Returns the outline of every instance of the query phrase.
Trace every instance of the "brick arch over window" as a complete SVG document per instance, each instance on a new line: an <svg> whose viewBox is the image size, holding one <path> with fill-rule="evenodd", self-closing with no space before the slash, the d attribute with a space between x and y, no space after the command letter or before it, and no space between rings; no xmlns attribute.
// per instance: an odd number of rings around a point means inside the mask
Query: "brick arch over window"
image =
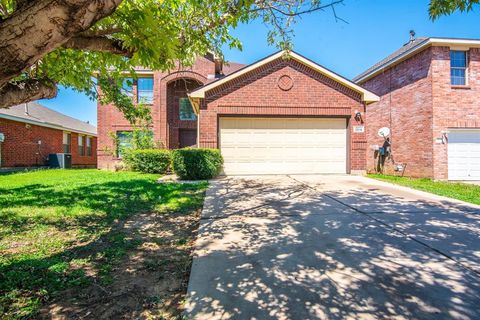
<svg viewBox="0 0 480 320"><path fill-rule="evenodd" d="M166 148L178 148L184 146L186 137L191 140L196 139L197 125L196 119L188 120L181 120L179 116L179 106L181 98L187 98L187 93L192 91L205 84L207 80L207 78L197 73L188 71L180 71L167 75L161 79L162 86L162 90L161 94L163 98L161 107L163 111L160 112L160 121L163 122L160 126L160 140L164 142Z"/></svg>
<svg viewBox="0 0 480 320"><path fill-rule="evenodd" d="M204 76L198 73L191 71L177 71L179 72L174 72L167 75L162 78L161 77L161 81L167 84L167 85L172 82L175 81L183 79L189 79L194 80L202 84L203 85L207 82L207 78Z"/></svg>

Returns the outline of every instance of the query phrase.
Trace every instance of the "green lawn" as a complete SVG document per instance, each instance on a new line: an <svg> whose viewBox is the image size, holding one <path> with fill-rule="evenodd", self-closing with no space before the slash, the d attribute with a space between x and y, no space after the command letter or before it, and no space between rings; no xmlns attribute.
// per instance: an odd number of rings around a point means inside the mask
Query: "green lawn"
<svg viewBox="0 0 480 320"><path fill-rule="evenodd" d="M370 174L369 177L380 180L428 192L438 195L452 198L480 205L480 185L469 184L465 183L457 183L442 181L434 181L430 179L423 178L419 179L404 177L391 176L376 174Z"/></svg>
<svg viewBox="0 0 480 320"><path fill-rule="evenodd" d="M109 172L94 170L43 170L32 172L0 175L0 313L3 319L19 319L37 317L42 307L62 298L63 292L70 288L84 288L94 285L105 291L115 284L117 266L124 262L135 250L146 243L146 232L134 231L139 229L126 229L124 222L140 217L144 219L156 219L156 228L171 227L174 222L198 213L202 205L206 183L191 185L157 183L158 176L128 172ZM168 238L168 245L174 242L174 248L168 247L170 251L188 260L189 252L181 250L189 242L195 221L188 225L189 233L176 232L164 231L170 236L156 239L156 251L161 250ZM168 222L169 226L162 226L162 221ZM182 238L174 237L178 233ZM153 239L150 233L148 240Z"/></svg>

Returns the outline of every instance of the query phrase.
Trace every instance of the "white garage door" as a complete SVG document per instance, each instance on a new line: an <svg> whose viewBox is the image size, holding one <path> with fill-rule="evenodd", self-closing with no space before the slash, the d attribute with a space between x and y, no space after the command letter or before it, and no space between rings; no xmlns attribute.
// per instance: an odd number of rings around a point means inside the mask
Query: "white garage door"
<svg viewBox="0 0 480 320"><path fill-rule="evenodd" d="M346 173L346 148L347 140L346 119L305 118L240 118L224 117L219 120L220 134L220 148L225 161L224 172L229 175L242 174L297 174L320 173Z"/></svg>
<svg viewBox="0 0 480 320"><path fill-rule="evenodd" d="M448 135L448 174L449 180L480 180L480 130L458 130L456 131L451 131Z"/></svg>

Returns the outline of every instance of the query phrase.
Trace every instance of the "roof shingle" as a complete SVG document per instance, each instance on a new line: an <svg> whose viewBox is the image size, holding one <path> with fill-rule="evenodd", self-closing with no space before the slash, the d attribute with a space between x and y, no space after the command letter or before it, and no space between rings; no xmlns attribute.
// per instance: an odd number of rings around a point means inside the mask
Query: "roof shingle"
<svg viewBox="0 0 480 320"><path fill-rule="evenodd" d="M73 118L34 102L32 102L25 104L17 105L7 109L0 109L0 118L6 118L13 119L17 121L25 121L49 127L56 127L60 129L93 135L97 135L97 128L89 123Z"/></svg>
<svg viewBox="0 0 480 320"><path fill-rule="evenodd" d="M381 60L360 74L353 78L353 81L356 82L377 69L389 63L402 55L412 49L420 45L429 40L429 38L425 37L419 37L407 43L399 49L394 52L385 58Z"/></svg>

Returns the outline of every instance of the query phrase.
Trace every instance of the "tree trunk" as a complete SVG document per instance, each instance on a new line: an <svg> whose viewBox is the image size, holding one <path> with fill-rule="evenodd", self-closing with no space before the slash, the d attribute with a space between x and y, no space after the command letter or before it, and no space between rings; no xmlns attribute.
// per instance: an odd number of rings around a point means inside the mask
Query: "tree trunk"
<svg viewBox="0 0 480 320"><path fill-rule="evenodd" d="M49 80L45 79L30 79L13 83L8 83L1 88L0 89L0 108L5 108L39 99L47 98L54 98L57 94L57 88L56 84Z"/></svg>
<svg viewBox="0 0 480 320"><path fill-rule="evenodd" d="M99 20L113 13L122 0L36 0L24 6L5 20L0 23L0 88L36 62L43 56L65 43L75 35L88 29Z"/></svg>
<svg viewBox="0 0 480 320"><path fill-rule="evenodd" d="M123 47L122 41L116 39L112 39L105 36L74 36L64 44L63 47L66 48L81 50L87 50L104 52L131 57L134 52Z"/></svg>

